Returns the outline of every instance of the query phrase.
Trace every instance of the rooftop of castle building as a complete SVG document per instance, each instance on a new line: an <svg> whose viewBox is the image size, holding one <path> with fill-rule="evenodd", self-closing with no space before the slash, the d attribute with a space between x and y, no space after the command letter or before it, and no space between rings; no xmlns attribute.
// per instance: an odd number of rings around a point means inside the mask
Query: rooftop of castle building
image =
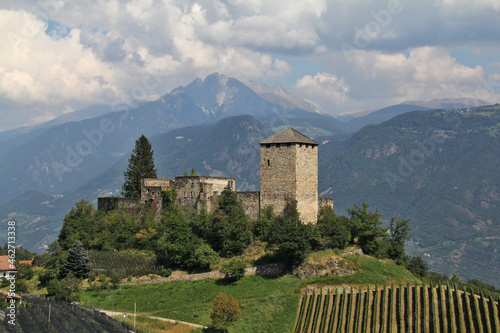
<svg viewBox="0 0 500 333"><path fill-rule="evenodd" d="M287 128L276 134L260 142L261 145L265 144L298 143L316 145L320 145L318 143L294 129L288 126Z"/></svg>

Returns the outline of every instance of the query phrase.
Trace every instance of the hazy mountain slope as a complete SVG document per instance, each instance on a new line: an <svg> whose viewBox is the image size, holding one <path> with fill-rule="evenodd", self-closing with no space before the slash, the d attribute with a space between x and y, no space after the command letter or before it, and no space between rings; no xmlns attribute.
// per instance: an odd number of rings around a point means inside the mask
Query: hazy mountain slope
<svg viewBox="0 0 500 333"><path fill-rule="evenodd" d="M312 112L322 113L317 106L310 102L302 99L292 93L286 89L279 85L275 84L271 86L259 82L252 81L244 83L254 91L260 96L270 102L281 105L289 109L300 109Z"/></svg>
<svg viewBox="0 0 500 333"><path fill-rule="evenodd" d="M497 284L500 271L500 255L497 250L500 242L500 174L497 170L500 165L500 106L473 109L470 113L457 111L418 111L400 115L379 125L365 127L343 143L342 149L330 147L334 143L327 143L321 149L332 153L320 155L320 190L334 197L335 209L342 214L351 204L365 202L375 207L379 207L386 218L393 216L411 220L413 241L417 247L409 247L413 251L429 253L432 267L438 271L447 273L456 272L465 278L481 278Z"/></svg>
<svg viewBox="0 0 500 333"><path fill-rule="evenodd" d="M260 147L258 143L273 134L262 126L255 118L247 115L223 119L214 126L201 129L196 128L197 136L185 131L176 131L152 137L152 145L157 157L158 174L165 174L171 177L182 175L184 170L190 171L192 166L202 175L235 177L237 190L255 190L259 188L260 176Z"/></svg>
<svg viewBox="0 0 500 333"><path fill-rule="evenodd" d="M378 124L390 119L394 116L412 111L423 110L442 109L446 110L466 108L470 108L488 105L488 103L474 98L448 98L444 99L436 99L429 101L410 101L380 109L363 116L351 120L342 127L346 132L353 133L367 125L374 124Z"/></svg>

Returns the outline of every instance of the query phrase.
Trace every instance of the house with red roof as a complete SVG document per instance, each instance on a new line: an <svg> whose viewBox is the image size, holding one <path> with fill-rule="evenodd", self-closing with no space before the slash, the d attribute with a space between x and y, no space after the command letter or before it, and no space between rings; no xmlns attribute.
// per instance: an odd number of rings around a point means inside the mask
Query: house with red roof
<svg viewBox="0 0 500 333"><path fill-rule="evenodd" d="M0 277L1 279L10 277L14 276L17 272L15 265L11 263L13 261L8 261L11 259L7 256L0 256Z"/></svg>

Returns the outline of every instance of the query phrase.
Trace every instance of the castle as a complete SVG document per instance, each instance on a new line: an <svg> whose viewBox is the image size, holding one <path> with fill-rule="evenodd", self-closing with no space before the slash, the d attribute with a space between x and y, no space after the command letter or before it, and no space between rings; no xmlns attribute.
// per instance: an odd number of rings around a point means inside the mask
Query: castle
<svg viewBox="0 0 500 333"><path fill-rule="evenodd" d="M316 223L319 209L323 206L333 206L333 198L318 198L318 143L289 127L259 143L260 144L260 192L236 192L244 207L246 214L252 219L257 219L260 210L272 205L276 215L282 214L288 204L296 204L302 221L306 223ZM174 180L152 179L141 179L141 198L125 198L103 197L98 198L98 209L111 210L133 208L140 203L151 203L152 207L158 210L162 209L162 200L161 191L175 189L177 194L176 203L184 207L191 207L199 211L203 208L208 211L212 210L225 187L229 186L234 192L235 188L235 179L230 177L181 176Z"/></svg>

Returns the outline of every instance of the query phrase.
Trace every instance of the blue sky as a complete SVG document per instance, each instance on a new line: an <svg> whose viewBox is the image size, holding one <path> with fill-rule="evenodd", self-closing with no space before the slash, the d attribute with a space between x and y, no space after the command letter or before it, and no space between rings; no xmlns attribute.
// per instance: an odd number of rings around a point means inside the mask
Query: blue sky
<svg viewBox="0 0 500 333"><path fill-rule="evenodd" d="M0 3L0 109L0 131L39 123L92 104L110 104L137 98L153 100L181 85L186 85L196 78L217 72L240 79L282 85L297 95L314 103L325 113L338 114L375 109L407 101L465 97L482 99L492 103L500 102L500 4L497 0L370 0L316 0L294 1L234 0L215 1L99 0L80 1L72 0L20 0Z"/></svg>

